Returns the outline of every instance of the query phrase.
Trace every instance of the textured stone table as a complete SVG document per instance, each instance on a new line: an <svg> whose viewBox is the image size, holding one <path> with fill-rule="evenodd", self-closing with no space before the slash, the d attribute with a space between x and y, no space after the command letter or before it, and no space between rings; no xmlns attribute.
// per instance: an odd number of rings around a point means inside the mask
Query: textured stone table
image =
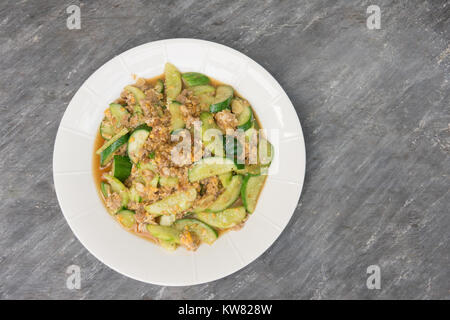
<svg viewBox="0 0 450 320"><path fill-rule="evenodd" d="M196 298L200 299L233 298L341 299L346 298L450 298L450 192L450 76L450 3L445 0L411 1L257 1L136 1L7 1L0 2L0 137L0 165L2 176L0 211L0 298L136 299ZM228 45L250 56L272 73L290 96L303 126L307 151L307 170L304 188L297 210L283 234L265 254L242 270L219 281L192 287L161 287L137 282L112 271L86 251L71 232L58 206L52 179L52 157L54 138L65 108L77 89L94 70L119 53L146 42L175 37L201 38ZM81 266L81 290L66 289L66 268L72 264ZM381 7L381 30L368 30L366 9L371 3ZM81 9L81 30L68 30L66 7L77 3ZM369 290L366 286L368 265L378 265L381 270L381 290Z"/></svg>

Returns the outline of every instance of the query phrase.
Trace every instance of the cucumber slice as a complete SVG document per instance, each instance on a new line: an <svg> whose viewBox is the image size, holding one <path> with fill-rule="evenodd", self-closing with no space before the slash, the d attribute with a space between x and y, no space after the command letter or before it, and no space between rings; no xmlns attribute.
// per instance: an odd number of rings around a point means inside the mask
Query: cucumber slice
<svg viewBox="0 0 450 320"><path fill-rule="evenodd" d="M214 94L216 90L215 87L214 87L210 85L199 85L188 89L192 91L194 95L199 96L205 94L212 95Z"/></svg>
<svg viewBox="0 0 450 320"><path fill-rule="evenodd" d="M233 227L237 225L242 222L246 216L246 211L244 207L235 207L237 208L232 208L224 210L225 211L215 213L203 212L195 214L195 218L196 218L214 227L221 229L225 229Z"/></svg>
<svg viewBox="0 0 450 320"><path fill-rule="evenodd" d="M229 173L225 173L218 176L223 186L226 187L231 183L232 176L232 172L227 172Z"/></svg>
<svg viewBox="0 0 450 320"><path fill-rule="evenodd" d="M222 85L217 87L216 94L214 101L214 102L210 107L210 112L214 113L219 112L225 109L229 109L230 104L233 97L234 92L232 87L230 86Z"/></svg>
<svg viewBox="0 0 450 320"><path fill-rule="evenodd" d="M233 98L231 102L231 109L233 113L237 115L242 113L245 107L248 106L248 103L246 103L240 98Z"/></svg>
<svg viewBox="0 0 450 320"><path fill-rule="evenodd" d="M258 130L257 132L256 128L252 127L245 131L245 138L247 142L250 142L254 140L252 139L257 139L258 137Z"/></svg>
<svg viewBox="0 0 450 320"><path fill-rule="evenodd" d="M102 181L100 185L101 191L105 199L106 198L107 198L111 192L111 186L107 183L103 181Z"/></svg>
<svg viewBox="0 0 450 320"><path fill-rule="evenodd" d="M129 113L122 105L115 103L111 103L110 105L110 109L112 116L116 119L117 123L116 125L118 129L119 128L124 124L124 120L129 118L130 114Z"/></svg>
<svg viewBox="0 0 450 320"><path fill-rule="evenodd" d="M174 228L165 226L156 225L148 224L146 227L149 233L160 240L167 242L174 243L179 243L180 239L180 231Z"/></svg>
<svg viewBox="0 0 450 320"><path fill-rule="evenodd" d="M190 188L184 191L179 191L161 200L146 206L145 205L145 209L149 214L156 215L164 215L175 214L180 213L191 208L194 201L196 199L197 193L195 188Z"/></svg>
<svg viewBox="0 0 450 320"><path fill-rule="evenodd" d="M258 144L258 164L263 165L270 165L273 159L274 155L274 149L272 145L268 140L264 138L260 138Z"/></svg>
<svg viewBox="0 0 450 320"><path fill-rule="evenodd" d="M128 135L126 135L121 137L115 141L107 148L103 151L101 152L100 157L100 162L101 166L105 166L110 162L113 157L115 151L128 141Z"/></svg>
<svg viewBox="0 0 450 320"><path fill-rule="evenodd" d="M182 88L181 75L177 68L172 64L170 63L166 63L164 71L165 75L165 89L167 97L169 101L173 100L177 99L176 98L180 93Z"/></svg>
<svg viewBox="0 0 450 320"><path fill-rule="evenodd" d="M113 125L105 117L102 121L100 127L100 133L103 139L108 140L112 137L113 137L115 133L115 129Z"/></svg>
<svg viewBox="0 0 450 320"><path fill-rule="evenodd" d="M200 115L200 119L202 123L202 143L212 154L219 155L223 154L223 143L217 144L212 137L213 137L212 132L207 130L213 129L218 130L217 133L221 132L214 119L214 115L209 112L202 112Z"/></svg>
<svg viewBox="0 0 450 320"><path fill-rule="evenodd" d="M163 226L171 226L174 222L176 220L176 216L174 215L164 215L160 217L160 219L159 224Z"/></svg>
<svg viewBox="0 0 450 320"><path fill-rule="evenodd" d="M241 175L234 175L229 185L225 189L222 193L208 209L207 211L213 212L217 212L222 211L226 209L232 205L238 198L240 194L242 182L243 179Z"/></svg>
<svg viewBox="0 0 450 320"><path fill-rule="evenodd" d="M240 169L236 170L236 173L243 175L258 176L261 174L262 170L261 171L262 167L260 165L256 164L248 164L250 165L245 165L243 169Z"/></svg>
<svg viewBox="0 0 450 320"><path fill-rule="evenodd" d="M158 79L155 84L154 89L159 93L163 93L164 91L164 84L162 80L160 79Z"/></svg>
<svg viewBox="0 0 450 320"><path fill-rule="evenodd" d="M138 163L140 157L143 151L143 148L152 128L145 125L143 125L138 127L133 131L128 140L127 152L129 157L133 163Z"/></svg>
<svg viewBox="0 0 450 320"><path fill-rule="evenodd" d="M189 169L188 176L190 182L195 182L215 175L219 175L225 173L236 170L236 166L233 160L225 158L217 157L210 157L197 161L191 169Z"/></svg>
<svg viewBox="0 0 450 320"><path fill-rule="evenodd" d="M160 178L161 177L157 174L155 174L154 178L150 181L150 185L154 188L157 188Z"/></svg>
<svg viewBox="0 0 450 320"><path fill-rule="evenodd" d="M138 193L134 185L130 188L130 201L132 201L136 203L140 203L142 200L141 196Z"/></svg>
<svg viewBox="0 0 450 320"><path fill-rule="evenodd" d="M230 158L231 159L235 159L236 163L239 158L242 162L244 162L243 155L244 149L242 144L235 136L229 135L224 136L225 146L226 157ZM242 167L243 168L243 164L240 164ZM238 165L238 169L240 169L239 167Z"/></svg>
<svg viewBox="0 0 450 320"><path fill-rule="evenodd" d="M175 177L161 176L159 180L159 182L160 186L165 187L176 187L178 184L178 177Z"/></svg>
<svg viewBox="0 0 450 320"><path fill-rule="evenodd" d="M176 101L174 101L169 103L169 111L171 115L171 129L172 131L184 128L185 127L185 123L182 116L180 109L181 104Z"/></svg>
<svg viewBox="0 0 450 320"><path fill-rule="evenodd" d="M247 175L244 179L241 190L241 197L244 205L246 209L249 213L253 213L256 207L257 200L262 189L266 178L264 175L254 176Z"/></svg>
<svg viewBox="0 0 450 320"><path fill-rule="evenodd" d="M244 168L245 166L244 162L245 162L244 154L244 149L242 144L236 137L229 135L224 136L225 148L226 157L233 160L235 163L237 169L239 170Z"/></svg>
<svg viewBox="0 0 450 320"><path fill-rule="evenodd" d="M133 226L136 222L135 217L134 219L135 212L128 210L121 210L117 213L116 217L117 219L124 227L129 228L133 227Z"/></svg>
<svg viewBox="0 0 450 320"><path fill-rule="evenodd" d="M121 181L114 177L110 175L105 174L104 177L111 186L111 190L119 194L122 200L121 204L122 204L123 208L127 206L130 199L130 197L129 190L125 187Z"/></svg>
<svg viewBox="0 0 450 320"><path fill-rule="evenodd" d="M200 119L202 123L202 135L204 135L207 130L212 129L219 129L219 128L215 122L213 114L212 114L209 112L202 112L200 115Z"/></svg>
<svg viewBox="0 0 450 320"><path fill-rule="evenodd" d="M223 158L225 154L224 149L224 142L223 135L221 130L217 128L212 128L205 131L202 136L202 142L205 147L203 155L205 158L211 156L206 152L209 152L216 157Z"/></svg>
<svg viewBox="0 0 450 320"><path fill-rule="evenodd" d="M124 136L128 133L128 129L124 128L121 130L109 140L104 143L96 152L96 154L100 155L102 152L110 146L116 141L123 136Z"/></svg>
<svg viewBox="0 0 450 320"><path fill-rule="evenodd" d="M132 164L128 156L114 155L113 159L112 172L113 176L123 182L124 181L128 178L131 173L132 165Z"/></svg>
<svg viewBox="0 0 450 320"><path fill-rule="evenodd" d="M201 85L189 88L193 93L194 95L198 97L200 108L203 111L209 111L210 109L210 105L214 103L214 98L215 90L216 90L213 86L209 85Z"/></svg>
<svg viewBox="0 0 450 320"><path fill-rule="evenodd" d="M252 127L253 119L253 114L251 108L252 107L246 106L241 113L237 116L238 124L237 128L242 130L245 131Z"/></svg>
<svg viewBox="0 0 450 320"><path fill-rule="evenodd" d="M125 87L125 91L126 90L132 93L135 99L135 104L133 107L134 112L137 113L142 114L142 110L140 104L140 100L142 100L146 98L146 96L139 88L129 85Z"/></svg>
<svg viewBox="0 0 450 320"><path fill-rule="evenodd" d="M124 128L117 134L105 143L101 148L96 151L97 154L100 154L100 162L101 166L105 166L106 165L110 162L113 157L115 151L128 141L128 130Z"/></svg>
<svg viewBox="0 0 450 320"><path fill-rule="evenodd" d="M214 97L208 94L203 94L198 96L200 108L203 111L209 111L210 109L211 104L215 103L214 102Z"/></svg>
<svg viewBox="0 0 450 320"><path fill-rule="evenodd" d="M157 168L156 164L152 161L148 161L150 162L140 162L136 165L138 169L143 170L150 170L154 172L157 172Z"/></svg>
<svg viewBox="0 0 450 320"><path fill-rule="evenodd" d="M212 244L218 237L218 233L211 227L205 223L199 220L190 218L181 219L176 221L173 225L177 230L181 231L186 230L193 233L203 242L208 244Z"/></svg>
<svg viewBox="0 0 450 320"><path fill-rule="evenodd" d="M147 180L146 179L146 184L150 183L149 184L150 186L154 188L157 188L159 181L160 177L159 176L156 172L157 172L157 168L155 164L153 162L149 162L143 163L144 162L139 162L136 166L140 172L143 170L149 170L154 172L156 174L155 175L151 181L147 182Z"/></svg>
<svg viewBox="0 0 450 320"><path fill-rule="evenodd" d="M203 74L195 72L188 72L182 74L182 78L184 82L187 87L190 87L209 84L210 81L208 77Z"/></svg>

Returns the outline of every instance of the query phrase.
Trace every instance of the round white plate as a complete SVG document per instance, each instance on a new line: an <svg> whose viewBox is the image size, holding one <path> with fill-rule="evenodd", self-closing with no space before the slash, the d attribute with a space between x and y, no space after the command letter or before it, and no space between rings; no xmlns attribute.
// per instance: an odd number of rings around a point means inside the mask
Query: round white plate
<svg viewBox="0 0 450 320"><path fill-rule="evenodd" d="M301 126L294 108L285 92L273 77L262 67L244 54L225 46L211 42L192 39L172 39L148 43L129 50L110 60L90 76L76 93L67 108L60 124L56 138L53 159L53 177L58 200L63 213L69 225L82 244L97 258L111 268L129 277L153 284L173 286L192 285L212 281L226 276L248 265L272 245L286 226L295 209L301 193L305 171L305 149ZM241 230L226 233L211 246L204 244L195 252L189 252L181 248L174 252L169 252L122 229L116 221L109 216L100 199L93 179L92 168L93 145L103 114L109 103L117 98L124 87L135 82L133 75L140 77L153 77L163 73L164 65L168 60L183 72L190 71L202 72L218 80L231 85L251 103L276 152L267 181L254 212Z"/></svg>

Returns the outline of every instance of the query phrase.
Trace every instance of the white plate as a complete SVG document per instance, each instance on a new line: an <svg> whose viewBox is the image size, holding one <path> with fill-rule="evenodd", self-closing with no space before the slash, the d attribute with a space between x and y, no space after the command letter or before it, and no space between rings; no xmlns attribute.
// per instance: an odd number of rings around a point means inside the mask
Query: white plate
<svg viewBox="0 0 450 320"><path fill-rule="evenodd" d="M212 281L226 276L248 265L272 245L286 226L295 209L301 193L305 171L305 149L301 126L294 108L288 97L276 80L261 66L245 55L228 47L211 42L191 39L172 39L148 43L129 50L110 60L91 75L74 96L66 110L57 133L53 158L53 177L58 200L65 218L80 242L97 258L111 268L129 277L148 283L173 286L192 285ZM164 65L168 60L182 71L198 71L231 85L251 103L277 152L271 168L271 173L262 192L255 211L241 230L226 233L211 246L204 244L195 252L189 252L181 248L171 253L122 229L117 222L110 217L99 198L92 175L93 145L103 113L109 103L119 96L125 85L134 83L133 74L142 77L153 77L163 73ZM271 129L275 129L279 132L271 135Z"/></svg>

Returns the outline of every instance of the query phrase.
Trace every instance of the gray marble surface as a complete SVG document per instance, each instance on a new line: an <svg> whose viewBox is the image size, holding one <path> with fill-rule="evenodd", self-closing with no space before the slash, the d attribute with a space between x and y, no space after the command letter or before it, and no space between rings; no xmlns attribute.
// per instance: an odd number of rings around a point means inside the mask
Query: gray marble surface
<svg viewBox="0 0 450 320"><path fill-rule="evenodd" d="M8 0L0 2L0 166L3 178L0 190L0 299L117 299L216 299L240 298L299 299L407 299L450 298L450 192L450 46L450 2L443 0L413 1L323 1L190 1L17 1ZM69 101L86 78L102 64L125 50L150 41L178 37L200 38L228 45L250 56L272 73L290 96L303 126L307 151L307 170L304 188L298 207L286 229L272 247L259 258L239 272L215 282L191 287L162 287L134 281L111 270L91 255L75 238L62 215L56 199L52 177L52 156L54 140L60 120ZM82 271L81 290L66 289L66 268L72 264L80 265ZM68 30L66 9L71 3L81 6L81 30ZM366 9L371 3L381 6L381 30L368 30ZM367 290L366 267L377 264L381 270L381 290Z"/></svg>

